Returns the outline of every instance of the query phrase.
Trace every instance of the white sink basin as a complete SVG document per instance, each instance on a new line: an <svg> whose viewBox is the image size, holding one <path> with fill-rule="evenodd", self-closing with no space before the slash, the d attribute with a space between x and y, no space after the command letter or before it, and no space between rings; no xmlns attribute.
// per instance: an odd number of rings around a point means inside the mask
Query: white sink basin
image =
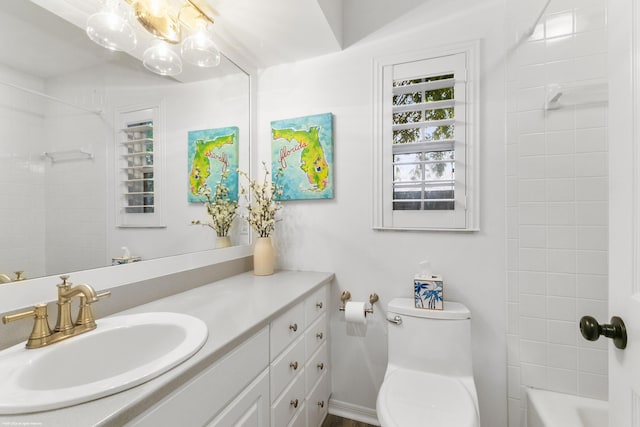
<svg viewBox="0 0 640 427"><path fill-rule="evenodd" d="M128 389L160 375L189 358L201 348L207 339L207 325L199 319L183 314L157 312L125 315L97 320L98 328L92 331L43 348L27 350L20 344L0 352L0 414L16 414L55 409L89 401Z"/></svg>

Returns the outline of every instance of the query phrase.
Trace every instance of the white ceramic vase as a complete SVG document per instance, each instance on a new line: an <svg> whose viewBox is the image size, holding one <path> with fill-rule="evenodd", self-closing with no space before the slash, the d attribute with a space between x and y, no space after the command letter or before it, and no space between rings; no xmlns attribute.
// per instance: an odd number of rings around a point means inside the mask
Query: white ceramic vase
<svg viewBox="0 0 640 427"><path fill-rule="evenodd" d="M216 244L215 247L218 248L223 248L230 247L231 243L230 236L217 236L216 240Z"/></svg>
<svg viewBox="0 0 640 427"><path fill-rule="evenodd" d="M275 254L271 238L269 237L258 237L254 246L254 256L253 260L254 268L254 274L260 276L270 275L274 273Z"/></svg>

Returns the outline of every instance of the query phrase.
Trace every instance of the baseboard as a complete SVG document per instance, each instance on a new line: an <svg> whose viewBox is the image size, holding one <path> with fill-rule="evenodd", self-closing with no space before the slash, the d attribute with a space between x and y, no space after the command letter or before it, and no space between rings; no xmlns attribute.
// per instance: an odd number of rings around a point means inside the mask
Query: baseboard
<svg viewBox="0 0 640 427"><path fill-rule="evenodd" d="M380 426L375 409L373 409L337 400L330 398L328 412L333 415L365 423L376 426Z"/></svg>

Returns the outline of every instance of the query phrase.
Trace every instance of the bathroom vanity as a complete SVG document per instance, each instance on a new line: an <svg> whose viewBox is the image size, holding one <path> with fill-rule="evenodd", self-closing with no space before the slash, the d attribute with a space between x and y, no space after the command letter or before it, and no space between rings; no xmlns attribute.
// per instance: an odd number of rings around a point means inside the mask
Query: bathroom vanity
<svg viewBox="0 0 640 427"><path fill-rule="evenodd" d="M248 272L142 305L117 314L156 312L171 312L191 315L204 321L208 328L208 340L195 355L171 370L141 385L104 398L65 408L37 413L0 416L0 425L31 424L49 426L154 426L175 425L303 427L318 427L326 415L331 389L329 367L328 324L329 288L334 274L328 273L282 271L270 276L256 276ZM121 354L109 354L105 358L126 356ZM101 361L96 359L95 368L100 369Z"/></svg>

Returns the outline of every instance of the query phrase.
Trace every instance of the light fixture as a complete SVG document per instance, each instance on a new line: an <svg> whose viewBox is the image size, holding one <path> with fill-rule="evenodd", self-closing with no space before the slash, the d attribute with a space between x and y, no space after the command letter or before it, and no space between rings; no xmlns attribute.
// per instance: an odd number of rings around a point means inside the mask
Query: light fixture
<svg viewBox="0 0 640 427"><path fill-rule="evenodd" d="M86 31L89 38L96 43L110 50L130 52L136 47L137 41L136 35L132 27L128 21L122 6L118 0L106 0L104 6L100 11L89 16L86 27Z"/></svg>
<svg viewBox="0 0 640 427"><path fill-rule="evenodd" d="M180 50L183 60L200 67L213 67L220 64L221 55L208 30L209 25L213 23L212 13L203 0L105 0L105 7L97 13L90 16L87 22L87 33L93 41L109 49L129 51L134 50L136 43L136 35L122 10L124 5L146 31L159 41L146 49L143 55L143 63L146 68L158 74L173 76L182 72L182 60L169 44L182 43ZM183 38L183 33L189 33L188 37ZM127 2L130 7L122 3Z"/></svg>
<svg viewBox="0 0 640 427"><path fill-rule="evenodd" d="M182 71L182 62L179 55L171 49L171 48L165 41L157 41L154 45L146 49L143 55L143 65L149 70L157 74L165 76L174 76L180 74Z"/></svg>

